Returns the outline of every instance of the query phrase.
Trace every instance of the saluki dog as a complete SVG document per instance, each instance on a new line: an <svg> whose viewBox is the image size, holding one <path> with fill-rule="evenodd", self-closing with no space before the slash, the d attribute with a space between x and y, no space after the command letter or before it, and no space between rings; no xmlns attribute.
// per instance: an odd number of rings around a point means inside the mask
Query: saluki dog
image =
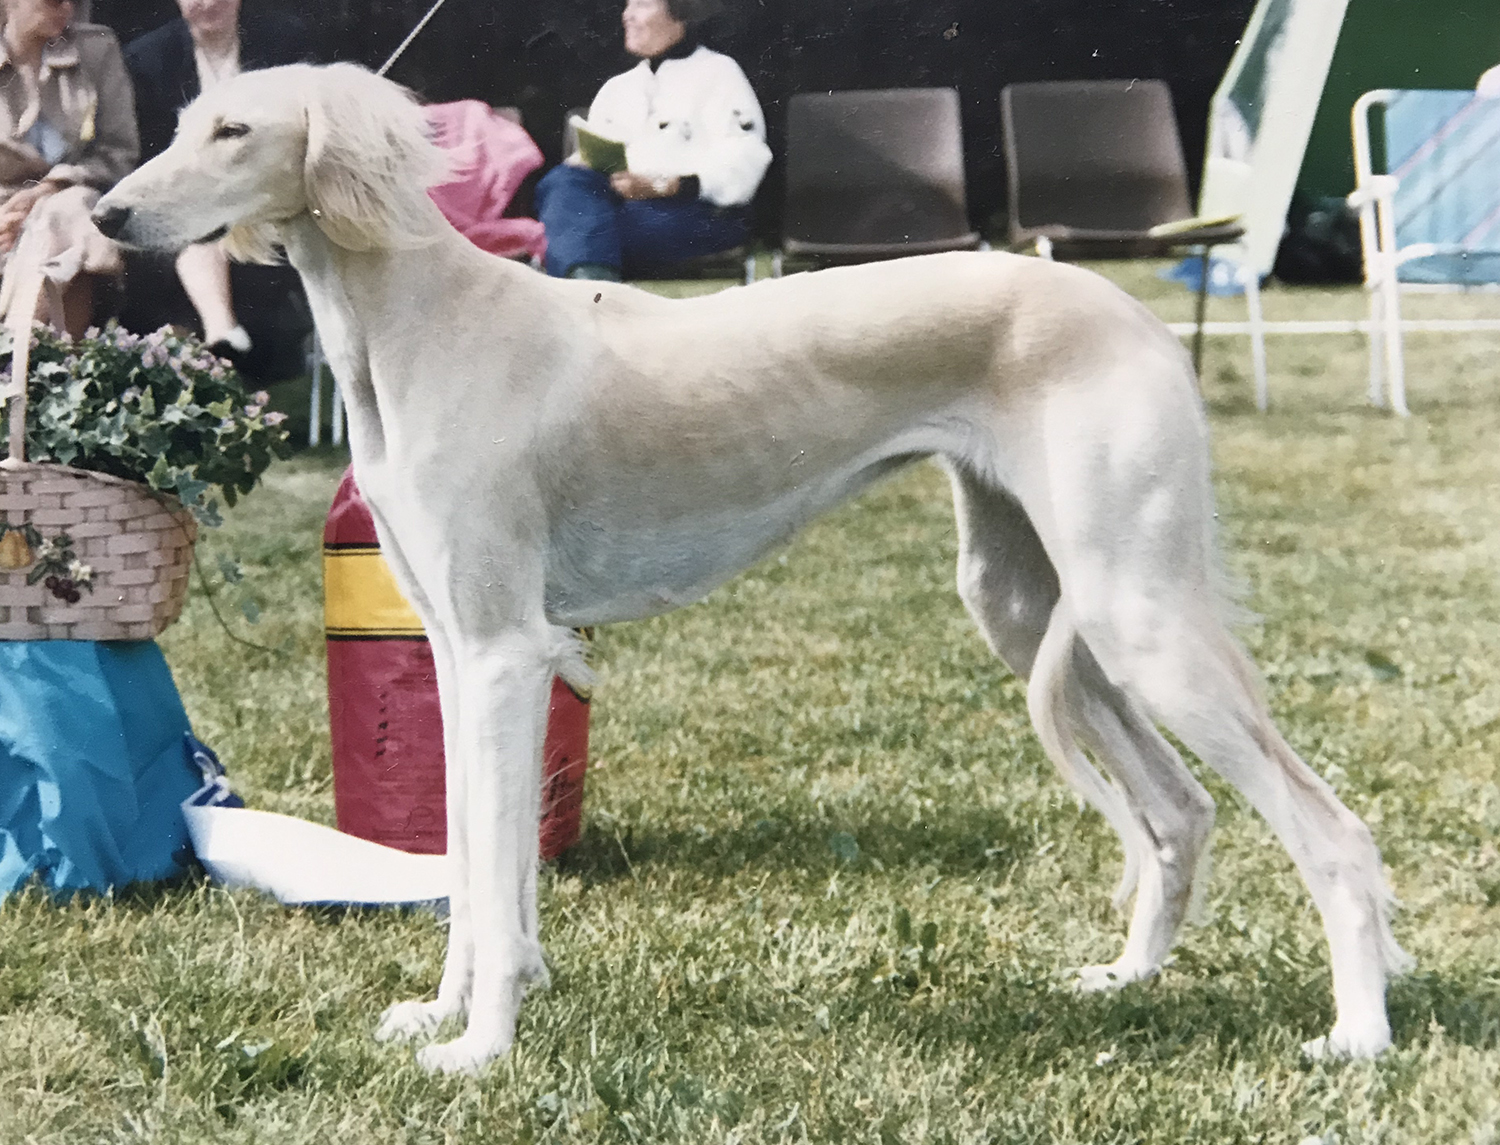
<svg viewBox="0 0 1500 1145"><path fill-rule="evenodd" d="M411 94L350 64L251 71L207 93L183 111L174 143L100 199L93 218L104 232L136 247L170 250L223 237L232 256L269 261L280 246L301 277L346 403L354 469L396 577L426 626L437 665L446 749L449 853L455 865L447 955L435 1000L392 1005L376 1031L382 1039L420 1036L467 1014L464 1033L419 1051L426 1068L473 1071L509 1049L523 993L546 976L536 912L541 751L550 678L587 675L571 628L643 617L692 603L788 538L803 522L915 458L937 458L952 482L959 532L958 592L994 652L1027 681L1028 712L1050 759L1121 835L1126 859L1119 900L1136 893L1126 943L1115 962L1078 972L1083 988L1113 987L1155 975L1170 951L1206 854L1215 805L1158 728L1164 727L1247 797L1287 846L1322 915L1331 951L1336 1023L1308 1052L1369 1057L1389 1045L1386 981L1407 962L1389 930L1390 897L1372 834L1272 726L1256 671L1227 628L1215 546L1207 428L1190 363L1175 337L1139 303L1087 270L1001 253L949 253L799 275L689 300L669 300L622 285L554 279L477 250L447 225L425 191L443 172Z"/></svg>

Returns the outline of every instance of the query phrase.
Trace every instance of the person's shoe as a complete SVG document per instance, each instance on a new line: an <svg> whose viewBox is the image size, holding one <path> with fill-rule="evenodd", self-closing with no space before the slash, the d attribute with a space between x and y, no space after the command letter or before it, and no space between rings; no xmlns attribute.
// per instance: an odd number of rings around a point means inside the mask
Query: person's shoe
<svg viewBox="0 0 1500 1145"><path fill-rule="evenodd" d="M243 363L252 348L252 341L248 333L242 325L237 325L222 336L207 344L207 349L216 356L227 360L237 366Z"/></svg>
<svg viewBox="0 0 1500 1145"><path fill-rule="evenodd" d="M602 264L585 263L576 265L569 270L565 277L572 279L599 281L618 282L622 281L620 271L613 267Z"/></svg>

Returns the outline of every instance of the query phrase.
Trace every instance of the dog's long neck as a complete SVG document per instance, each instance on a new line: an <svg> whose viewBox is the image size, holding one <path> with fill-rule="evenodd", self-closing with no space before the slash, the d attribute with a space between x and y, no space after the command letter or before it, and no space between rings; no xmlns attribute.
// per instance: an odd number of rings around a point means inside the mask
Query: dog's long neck
<svg viewBox="0 0 1500 1145"><path fill-rule="evenodd" d="M442 230L429 246L397 250L350 251L331 242L306 213L285 223L281 234L290 262L302 278L325 354L339 384L347 412L350 441L356 464L381 461L388 450L384 426L400 416L395 409L422 380L401 362L421 340L410 338L411 325L427 331L441 327L428 312L427 299L461 297L440 281L456 275L454 243L467 245L459 234ZM374 314L396 319L375 328L365 316ZM392 368L377 370L379 363Z"/></svg>

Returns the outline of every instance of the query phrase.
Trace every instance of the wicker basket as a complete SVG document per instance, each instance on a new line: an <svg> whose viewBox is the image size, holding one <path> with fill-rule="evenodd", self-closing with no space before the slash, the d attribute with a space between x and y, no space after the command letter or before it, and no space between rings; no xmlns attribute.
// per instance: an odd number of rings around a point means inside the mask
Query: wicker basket
<svg viewBox="0 0 1500 1145"><path fill-rule="evenodd" d="M154 638L180 615L186 596L198 524L176 499L136 482L56 464L26 462L24 436L31 322L43 282L21 282L13 294L7 321L14 339L8 456L0 462L0 640L141 640ZM52 313L61 313L60 299L54 291Z"/></svg>

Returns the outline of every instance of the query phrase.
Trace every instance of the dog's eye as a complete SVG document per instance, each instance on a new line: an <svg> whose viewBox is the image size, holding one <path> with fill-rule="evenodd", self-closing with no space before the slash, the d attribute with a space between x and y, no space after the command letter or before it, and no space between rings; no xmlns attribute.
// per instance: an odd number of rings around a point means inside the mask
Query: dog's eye
<svg viewBox="0 0 1500 1145"><path fill-rule="evenodd" d="M211 138L215 140L222 140L239 138L248 134L250 129L247 125L233 122L223 122L216 127Z"/></svg>

